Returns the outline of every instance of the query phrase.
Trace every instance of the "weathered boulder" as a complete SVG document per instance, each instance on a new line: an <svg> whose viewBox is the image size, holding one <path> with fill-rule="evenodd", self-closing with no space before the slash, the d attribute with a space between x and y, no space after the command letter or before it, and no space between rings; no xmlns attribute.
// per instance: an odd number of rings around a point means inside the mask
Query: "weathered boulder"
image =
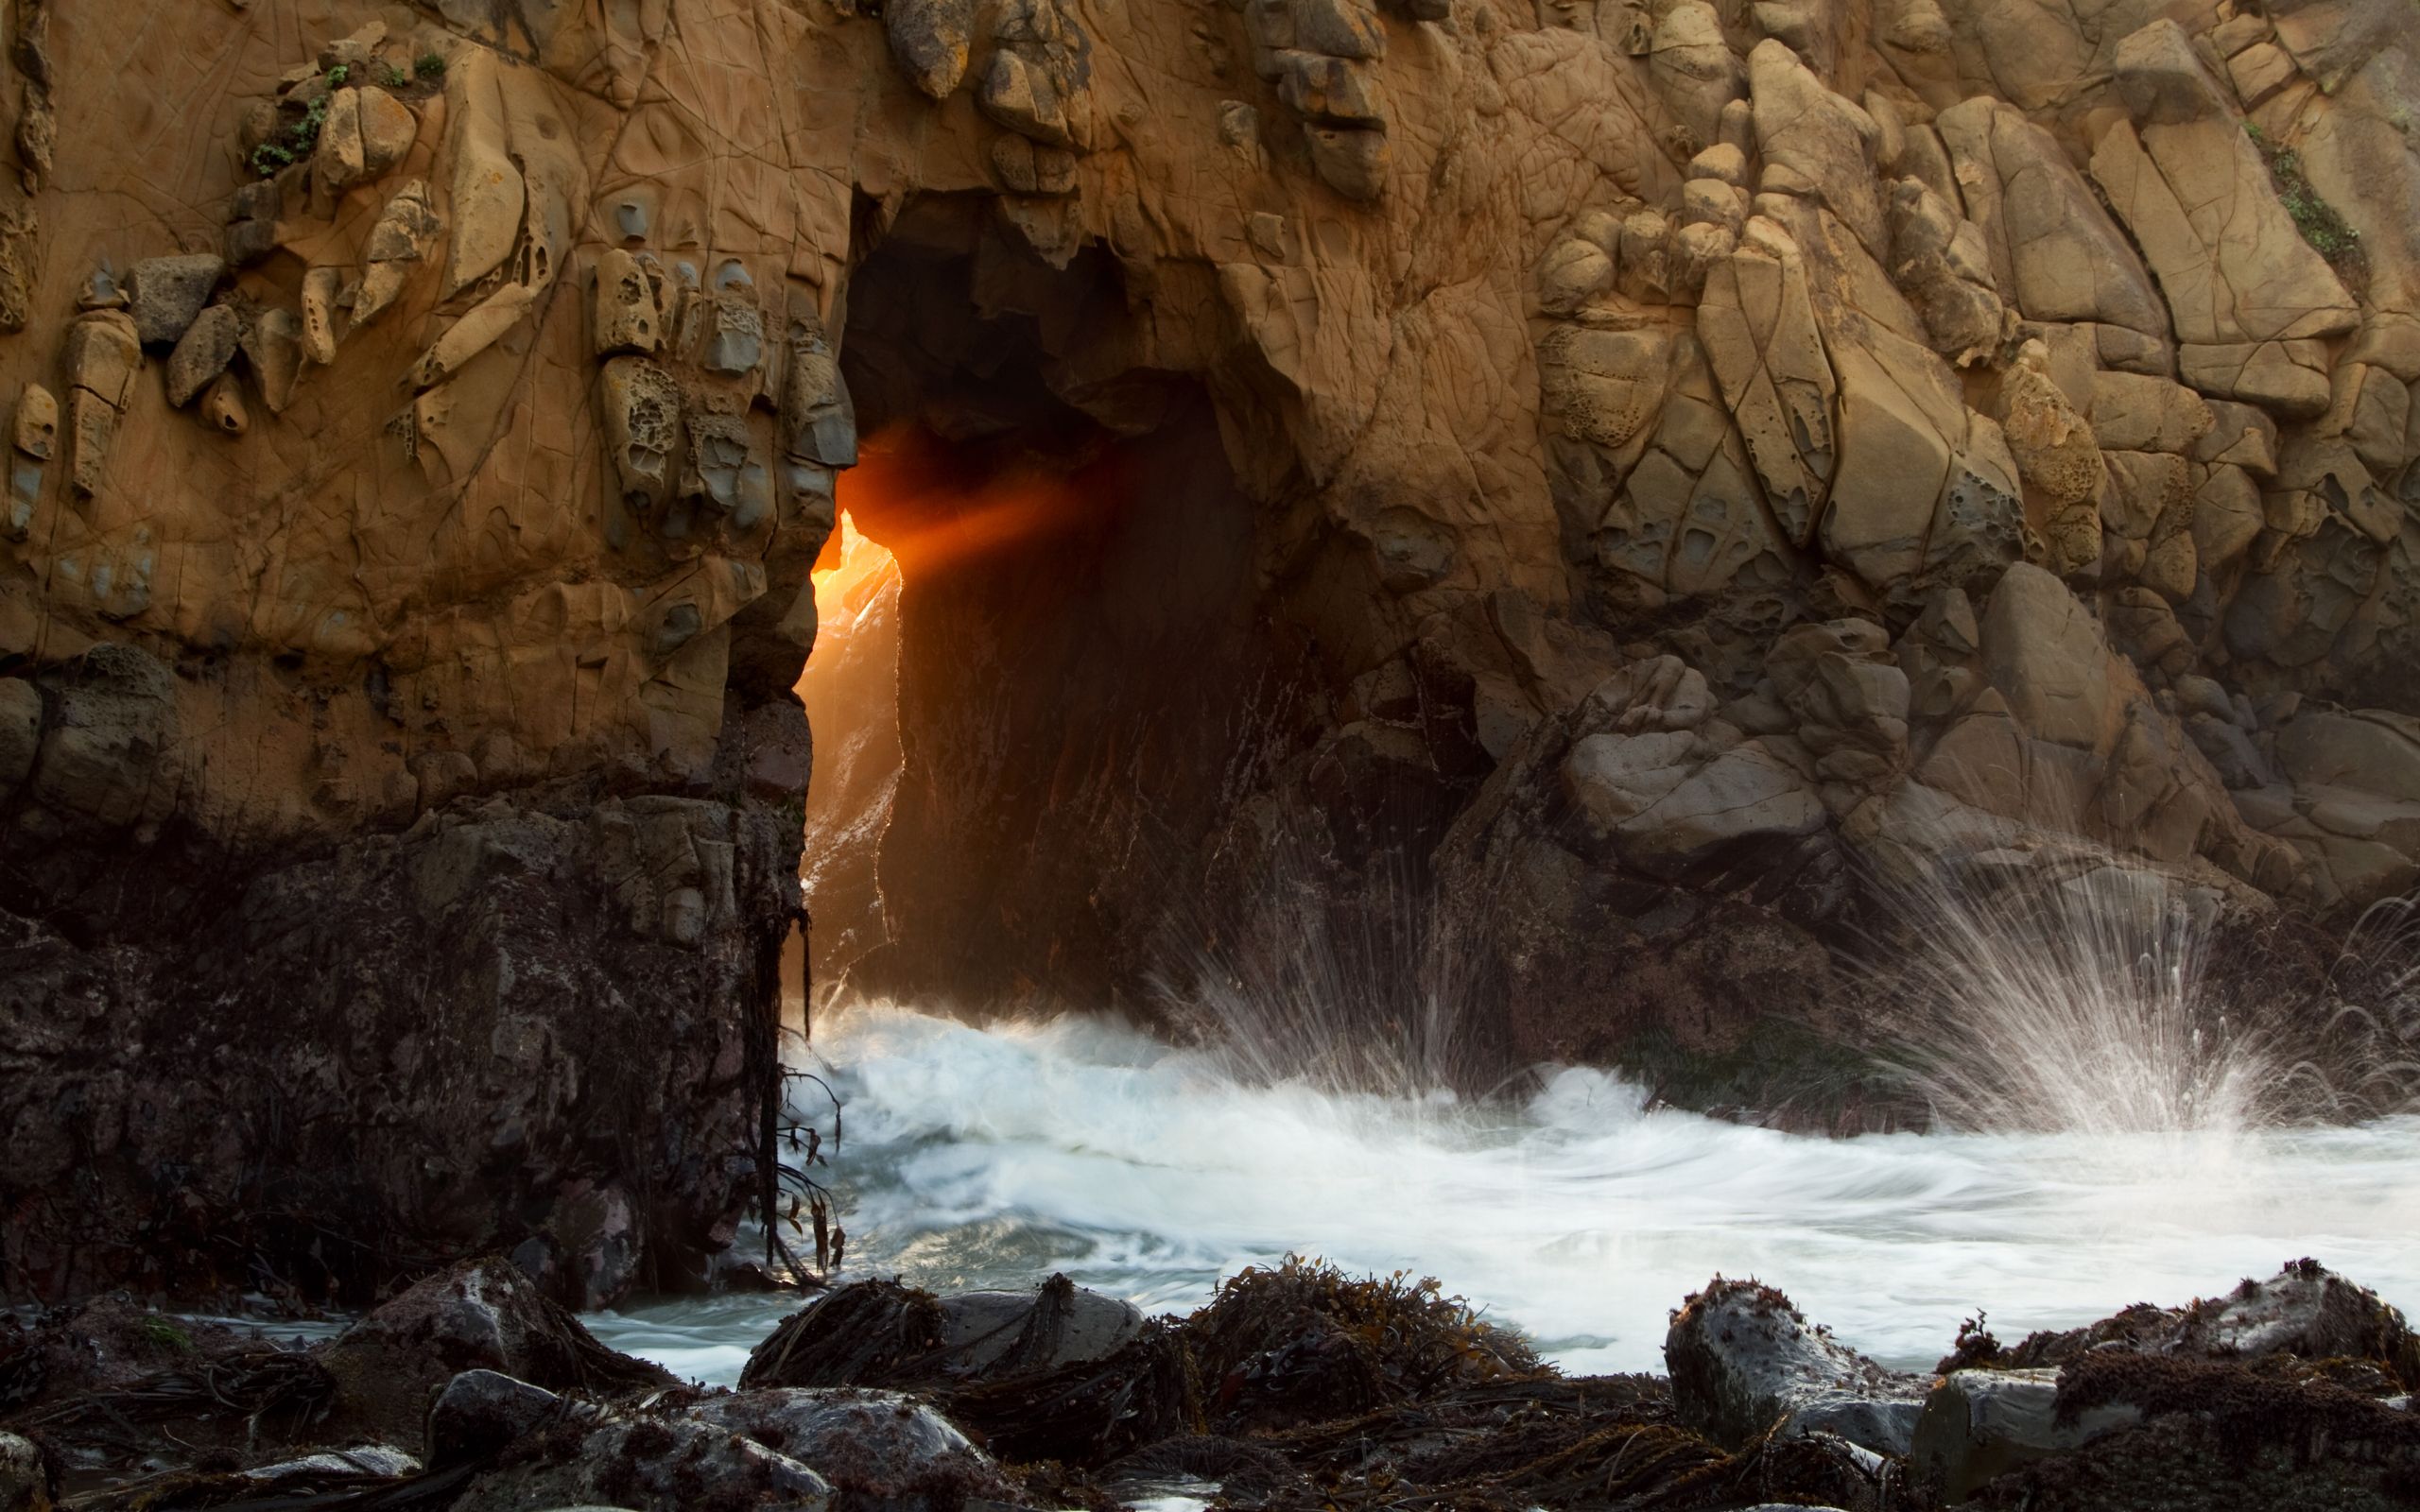
<svg viewBox="0 0 2420 1512"><path fill-rule="evenodd" d="M1676 1310L1664 1349L1681 1418L1725 1445L1741 1445L1777 1427L1786 1436L1823 1431L1881 1454L1906 1455L1926 1400L1928 1378L1889 1371L1830 1338L1827 1332L1807 1322L1779 1291L1753 1282L1716 1280Z"/></svg>
<svg viewBox="0 0 2420 1512"><path fill-rule="evenodd" d="M317 1352L319 1360L339 1384L338 1421L415 1443L425 1425L431 1433L495 1392L513 1398L493 1376L537 1388L601 1390L673 1385L673 1378L658 1366L609 1350L509 1261L493 1258L464 1262L424 1280L373 1311ZM488 1416L509 1410L489 1404Z"/></svg>

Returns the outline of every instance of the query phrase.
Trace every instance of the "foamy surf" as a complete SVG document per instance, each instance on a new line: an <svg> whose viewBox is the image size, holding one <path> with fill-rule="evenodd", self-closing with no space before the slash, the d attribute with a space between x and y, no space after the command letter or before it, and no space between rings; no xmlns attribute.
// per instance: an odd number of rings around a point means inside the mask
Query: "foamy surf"
<svg viewBox="0 0 2420 1512"><path fill-rule="evenodd" d="M1349 1094L1237 1078L1215 1053L1170 1049L1121 1025L1081 1017L979 1027L906 1008L864 1005L818 1022L817 1045L847 1104L847 1139L836 1160L852 1276L892 1275L938 1290L1028 1285L1055 1270L1155 1311L1189 1311L1238 1267L1305 1252L1357 1269L1434 1275L1574 1371L1659 1370L1668 1310L1713 1274L1753 1275L1781 1287L1845 1341L1895 1366L1928 1366L1979 1309L2004 1337L2091 1320L2136 1300L2172 1304L2308 1254L2409 1308L2420 1296L2420 1118L2399 1117L2353 1127L2156 1133L1935 1133L1816 1140L1645 1106L1640 1091L1607 1073L1564 1069L1524 1097L1476 1107L1447 1098ZM789 1299L725 1297L655 1304L591 1319L606 1341L710 1383L729 1383Z"/></svg>

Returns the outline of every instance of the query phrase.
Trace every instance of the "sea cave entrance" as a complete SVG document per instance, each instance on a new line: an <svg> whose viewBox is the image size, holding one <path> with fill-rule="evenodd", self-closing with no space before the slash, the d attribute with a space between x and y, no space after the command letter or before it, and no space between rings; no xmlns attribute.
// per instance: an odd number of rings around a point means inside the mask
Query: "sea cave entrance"
<svg viewBox="0 0 2420 1512"><path fill-rule="evenodd" d="M1115 1004L1134 987L1141 943L1162 927L1241 779L1236 752L1253 749L1269 658L1254 618L1253 509L1235 475L1209 395L1153 345L1151 309L1125 285L1115 258L1093 247L1052 267L979 199L938 196L912 202L869 242L847 289L840 358L865 442L837 489L838 524L816 568L819 642L798 685L815 739L802 864L813 998L890 996L978 1011L1044 1003Z"/></svg>

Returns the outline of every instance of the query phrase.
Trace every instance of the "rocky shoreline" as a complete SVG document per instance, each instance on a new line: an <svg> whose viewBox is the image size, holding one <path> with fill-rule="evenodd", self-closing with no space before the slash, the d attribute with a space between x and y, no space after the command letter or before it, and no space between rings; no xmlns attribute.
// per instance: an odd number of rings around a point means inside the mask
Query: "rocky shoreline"
<svg viewBox="0 0 2420 1512"><path fill-rule="evenodd" d="M0 1510L321 1509L936 1512L1124 1507L1172 1496L1226 1507L1417 1509L1831 1507L1846 1512L1919 1512L1956 1505L2049 1512L2390 1511L2420 1498L2420 1337L2377 1295L2308 1260L2183 1307L2134 1306L2090 1326L2002 1344L1974 1319L1932 1371L1893 1371L1859 1354L1762 1283L1717 1278L1672 1312L1665 1376L1567 1377L1430 1281L1353 1277L1307 1261L1243 1271L1190 1316L1155 1318L1055 1276L1036 1292L938 1296L885 1280L861 1280L817 1297L756 1347L736 1390L699 1387L603 1346L507 1261L491 1257L429 1276L321 1344L282 1346L225 1325L186 1322L112 1296L9 1322L0 1335Z"/></svg>

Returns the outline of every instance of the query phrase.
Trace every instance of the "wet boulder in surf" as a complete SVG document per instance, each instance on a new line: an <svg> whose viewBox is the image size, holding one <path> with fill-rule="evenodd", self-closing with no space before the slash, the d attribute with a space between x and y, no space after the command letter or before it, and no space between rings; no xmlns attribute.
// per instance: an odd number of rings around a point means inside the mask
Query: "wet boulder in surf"
<svg viewBox="0 0 2420 1512"><path fill-rule="evenodd" d="M1929 1378L1889 1370L1832 1339L1824 1330L1808 1322L1780 1291L1754 1281L1717 1278L1674 1313L1664 1349L1680 1420L1725 1447L1737 1449L1780 1424L1784 1437L1823 1431L1878 1453L1906 1455L1928 1388Z"/></svg>

